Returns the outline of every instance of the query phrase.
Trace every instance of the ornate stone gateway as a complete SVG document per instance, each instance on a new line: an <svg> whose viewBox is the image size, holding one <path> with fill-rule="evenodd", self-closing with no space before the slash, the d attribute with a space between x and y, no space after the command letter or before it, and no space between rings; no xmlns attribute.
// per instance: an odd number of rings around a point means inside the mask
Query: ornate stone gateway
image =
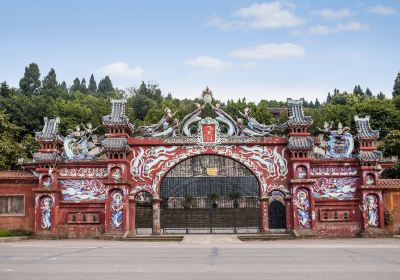
<svg viewBox="0 0 400 280"><path fill-rule="evenodd" d="M71 236L83 236L109 233L122 235L127 232L134 234L140 233L143 228L154 234L173 233L258 232L267 233L271 229L313 231L324 236L353 236L371 230L382 230L384 226L383 187L380 183L379 174L385 163L376 147L379 132L370 128L369 117L355 117L357 135L353 137L349 129L338 124L336 131L331 124L326 123L319 137L312 137L308 131L313 119L304 114L301 100L288 100L288 119L282 124L266 125L258 122L253 116L249 107L233 116L224 111L222 106L214 102L211 91L207 88L203 93L203 104L194 104L194 111L179 121L170 109L165 108L165 114L157 124L134 128L125 113L126 100L112 100L112 112L101 119L108 132L103 136L93 134L97 129L88 124L75 127L64 137L58 132L59 119L45 119L44 129L36 135L41 146L31 161L25 161L24 168L32 173L38 181L25 197L33 197L31 214L36 232L44 234L61 234Z"/></svg>

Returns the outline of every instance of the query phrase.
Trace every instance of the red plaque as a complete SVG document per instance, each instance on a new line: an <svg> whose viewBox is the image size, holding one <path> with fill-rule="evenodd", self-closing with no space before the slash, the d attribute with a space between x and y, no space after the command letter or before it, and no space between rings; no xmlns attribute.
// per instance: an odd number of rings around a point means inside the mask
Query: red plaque
<svg viewBox="0 0 400 280"><path fill-rule="evenodd" d="M216 139L216 128L215 124L202 124L202 141L205 143L215 143Z"/></svg>

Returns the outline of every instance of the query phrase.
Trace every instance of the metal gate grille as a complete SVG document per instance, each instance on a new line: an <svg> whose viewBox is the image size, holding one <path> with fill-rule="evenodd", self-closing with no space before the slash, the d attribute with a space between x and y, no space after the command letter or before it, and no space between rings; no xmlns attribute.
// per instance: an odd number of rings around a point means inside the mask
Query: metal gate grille
<svg viewBox="0 0 400 280"><path fill-rule="evenodd" d="M163 180L160 190L160 195L162 199L161 208L161 227L164 233L234 233L259 232L260 228L259 188L257 179L244 167L232 160L218 156L200 156L191 159L174 168ZM210 167L218 170L216 176L210 176L207 172Z"/></svg>

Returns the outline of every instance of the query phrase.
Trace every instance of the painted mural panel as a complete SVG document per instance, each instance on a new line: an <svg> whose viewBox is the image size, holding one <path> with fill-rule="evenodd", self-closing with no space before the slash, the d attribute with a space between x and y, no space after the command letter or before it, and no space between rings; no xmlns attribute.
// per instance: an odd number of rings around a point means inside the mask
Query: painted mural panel
<svg viewBox="0 0 400 280"><path fill-rule="evenodd" d="M59 183L63 200L70 201L95 200L106 200L106 189L101 180L93 179L91 180L60 180Z"/></svg>
<svg viewBox="0 0 400 280"><path fill-rule="evenodd" d="M112 229L119 229L117 230L123 229L123 192L120 190L114 190L111 194L110 212L111 226Z"/></svg>
<svg viewBox="0 0 400 280"><path fill-rule="evenodd" d="M294 203L297 209L298 227L301 229L311 229L311 208L308 190L304 189L298 189L296 193L295 200L294 198Z"/></svg>
<svg viewBox="0 0 400 280"><path fill-rule="evenodd" d="M343 199L347 199L354 198L357 184L358 178L347 177L341 178L329 178L323 177L325 178L318 178L314 190L314 198L326 198Z"/></svg>
<svg viewBox="0 0 400 280"><path fill-rule="evenodd" d="M41 216L41 228L44 229L51 229L52 225L52 221L51 214L52 210L53 200L52 198L48 196L43 196L45 197L42 197L40 202Z"/></svg>

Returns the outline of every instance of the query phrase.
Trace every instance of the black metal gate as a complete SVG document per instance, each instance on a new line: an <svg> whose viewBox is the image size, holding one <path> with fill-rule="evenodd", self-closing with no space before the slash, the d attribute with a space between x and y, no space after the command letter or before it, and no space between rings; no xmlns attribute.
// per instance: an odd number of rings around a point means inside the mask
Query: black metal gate
<svg viewBox="0 0 400 280"><path fill-rule="evenodd" d="M186 160L173 169L163 180L160 191L160 195L162 199L161 208L161 227L164 233L233 233L260 232L259 186L256 177L244 167L231 159L219 156L205 155Z"/></svg>
<svg viewBox="0 0 400 280"><path fill-rule="evenodd" d="M285 229L286 227L286 216L285 207L283 203L281 201L275 200L276 201L272 201L269 205L268 211L269 227L271 229Z"/></svg>

